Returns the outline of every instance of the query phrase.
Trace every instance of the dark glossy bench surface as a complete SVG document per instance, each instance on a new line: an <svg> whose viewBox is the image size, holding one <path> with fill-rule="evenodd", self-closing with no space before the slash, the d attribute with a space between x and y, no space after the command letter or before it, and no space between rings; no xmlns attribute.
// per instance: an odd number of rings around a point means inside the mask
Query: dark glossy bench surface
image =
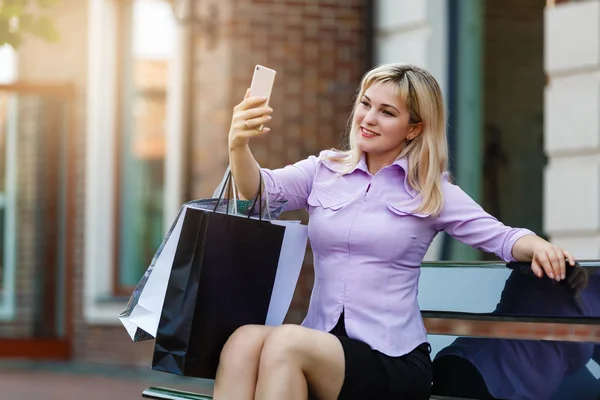
<svg viewBox="0 0 600 400"><path fill-rule="evenodd" d="M570 332L570 326L586 326L592 328L600 323L600 261L579 262L576 268L569 267L567 279L559 283L548 278L539 278L533 275L529 264L521 263L506 264L500 263L425 263L421 271L419 302L424 317L469 320L559 323L563 332ZM583 341L531 340L440 335L428 335L432 348L432 357L439 366L443 356L453 357L451 367L460 375L467 367L455 357L468 360L484 378L488 387L510 398L589 399L600 400L600 335L589 334Z"/></svg>
<svg viewBox="0 0 600 400"><path fill-rule="evenodd" d="M498 263L449 264L439 263L424 263L421 272L419 298L420 307L425 317L474 317L523 321L584 323L589 324L600 323L600 262L580 262L580 266L567 268L567 280L556 282L546 277L540 278L533 275L529 264L523 263L502 264Z"/></svg>

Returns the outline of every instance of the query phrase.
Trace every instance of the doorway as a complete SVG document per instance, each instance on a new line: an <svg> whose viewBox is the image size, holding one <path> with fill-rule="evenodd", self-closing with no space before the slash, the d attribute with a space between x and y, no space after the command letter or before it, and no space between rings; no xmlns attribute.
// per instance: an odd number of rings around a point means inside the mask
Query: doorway
<svg viewBox="0 0 600 400"><path fill-rule="evenodd" d="M450 131L451 165L458 184L491 214L509 226L529 228L543 237L543 173L546 162L543 139L545 73L544 68L544 13L545 1L539 0L525 2L517 0L475 2L449 0L449 42L450 110L449 119ZM457 260L494 260L497 256L474 250L451 238L446 238L442 258Z"/></svg>
<svg viewBox="0 0 600 400"><path fill-rule="evenodd" d="M73 121L74 89L69 85L32 85L24 83L0 85L0 357L64 359L70 358L71 344L73 257L75 211L74 192L75 174L75 142Z"/></svg>

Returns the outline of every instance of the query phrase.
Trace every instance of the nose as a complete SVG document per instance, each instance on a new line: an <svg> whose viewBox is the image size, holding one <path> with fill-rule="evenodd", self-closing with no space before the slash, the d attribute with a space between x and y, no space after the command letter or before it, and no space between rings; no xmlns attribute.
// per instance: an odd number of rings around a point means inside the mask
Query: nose
<svg viewBox="0 0 600 400"><path fill-rule="evenodd" d="M375 110L371 109L366 113L366 114L364 118L364 123L368 125L373 126L377 124L376 114Z"/></svg>

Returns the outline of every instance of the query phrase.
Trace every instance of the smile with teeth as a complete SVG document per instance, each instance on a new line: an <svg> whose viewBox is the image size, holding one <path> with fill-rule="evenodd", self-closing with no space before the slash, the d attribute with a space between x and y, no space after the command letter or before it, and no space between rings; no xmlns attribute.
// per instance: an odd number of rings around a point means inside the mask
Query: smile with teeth
<svg viewBox="0 0 600 400"><path fill-rule="evenodd" d="M363 127L360 127L362 136L366 137L371 138L371 137L380 136L380 135Z"/></svg>

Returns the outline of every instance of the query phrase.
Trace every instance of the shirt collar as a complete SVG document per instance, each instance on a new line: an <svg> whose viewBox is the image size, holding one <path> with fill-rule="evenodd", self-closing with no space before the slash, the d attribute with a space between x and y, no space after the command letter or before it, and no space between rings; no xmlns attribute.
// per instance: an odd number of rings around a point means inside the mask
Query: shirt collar
<svg viewBox="0 0 600 400"><path fill-rule="evenodd" d="M408 161L406 157L397 158L390 166L384 167L387 168L401 169L403 176L403 182L406 192L414 198L418 195L417 191L411 187L408 181ZM334 152L331 153L322 158L322 162L326 167L334 172L342 173L344 169L344 164L330 159L331 156L335 156ZM366 161L366 154L363 153L357 164L349 173L354 173L357 169L369 174L369 173Z"/></svg>
<svg viewBox="0 0 600 400"><path fill-rule="evenodd" d="M393 163L388 166L383 168L401 168L406 176L408 172L408 161L406 157L397 158ZM364 152L359 161L355 167L352 171L353 173L357 168L369 174L368 167L366 161L366 156Z"/></svg>
<svg viewBox="0 0 600 400"><path fill-rule="evenodd" d="M367 154L363 153L357 164L350 172L351 173L355 172L357 169L362 171L368 174L370 173L366 162L366 155ZM343 163L338 162L325 158L324 163L329 169L335 172L342 172L344 168ZM405 174L408 172L408 162L406 157L402 157L395 160L390 166L386 167L387 168L391 166L399 167L403 170Z"/></svg>

